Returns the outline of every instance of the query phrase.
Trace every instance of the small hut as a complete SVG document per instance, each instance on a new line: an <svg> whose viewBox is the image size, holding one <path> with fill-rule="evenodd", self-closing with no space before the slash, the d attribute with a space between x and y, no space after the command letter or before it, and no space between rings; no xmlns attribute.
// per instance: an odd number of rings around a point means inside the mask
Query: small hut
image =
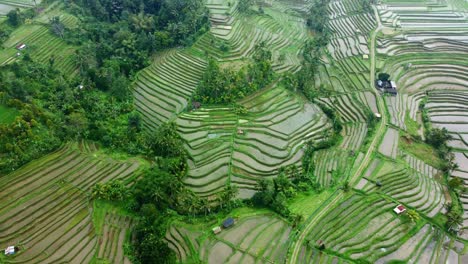
<svg viewBox="0 0 468 264"><path fill-rule="evenodd" d="M17 50L22 50L26 48L26 44L22 43L19 43L16 47Z"/></svg>
<svg viewBox="0 0 468 264"><path fill-rule="evenodd" d="M215 235L220 233L222 230L219 226L216 227L212 229L212 230Z"/></svg>
<svg viewBox="0 0 468 264"><path fill-rule="evenodd" d="M399 215L400 214L406 211L406 208L402 205L401 204L399 205L393 209L394 212Z"/></svg>
<svg viewBox="0 0 468 264"><path fill-rule="evenodd" d="M4 252L4 254L8 256L8 255L12 255L19 251L19 248L15 246L10 246L6 248Z"/></svg>

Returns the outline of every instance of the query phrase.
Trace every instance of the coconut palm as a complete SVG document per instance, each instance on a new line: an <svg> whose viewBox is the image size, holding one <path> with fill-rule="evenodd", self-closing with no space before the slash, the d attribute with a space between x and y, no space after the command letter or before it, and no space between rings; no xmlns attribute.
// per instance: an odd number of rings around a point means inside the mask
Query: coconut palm
<svg viewBox="0 0 468 264"><path fill-rule="evenodd" d="M457 212L453 211L451 211L451 212L447 214L448 219L446 223L446 227L449 232L452 232L458 230L461 225L462 227L463 221L463 219L461 214Z"/></svg>

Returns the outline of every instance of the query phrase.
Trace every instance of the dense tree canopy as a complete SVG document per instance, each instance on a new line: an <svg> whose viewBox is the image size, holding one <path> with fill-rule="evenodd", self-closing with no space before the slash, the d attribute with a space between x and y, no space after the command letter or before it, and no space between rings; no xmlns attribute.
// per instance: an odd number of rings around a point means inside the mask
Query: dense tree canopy
<svg viewBox="0 0 468 264"><path fill-rule="evenodd" d="M327 11L330 0L314 0L312 5L309 11L309 14L307 18L307 24L309 28L319 33L322 33L327 30L327 25L329 18L328 13Z"/></svg>
<svg viewBox="0 0 468 264"><path fill-rule="evenodd" d="M233 103L237 100L242 98L266 86L272 81L274 73L272 68L271 53L266 47L265 43L261 43L255 50L253 63L237 71L229 69L221 69L216 61L211 59L200 83L197 88L194 100L206 103L218 104L223 103Z"/></svg>
<svg viewBox="0 0 468 264"><path fill-rule="evenodd" d="M76 60L81 76L96 87L104 91L111 90L120 100L127 96L126 89L128 82L123 78L131 78L136 72L149 64L149 59L154 52L179 45L188 45L194 42L196 37L208 30L209 24L207 10L202 0L180 0L176 1L162 0L139 0L135 1L125 0L82 0L71 2L66 2L69 11L79 17L84 22L76 29L64 29L57 20L51 20L51 30L69 43L80 46L76 53Z"/></svg>

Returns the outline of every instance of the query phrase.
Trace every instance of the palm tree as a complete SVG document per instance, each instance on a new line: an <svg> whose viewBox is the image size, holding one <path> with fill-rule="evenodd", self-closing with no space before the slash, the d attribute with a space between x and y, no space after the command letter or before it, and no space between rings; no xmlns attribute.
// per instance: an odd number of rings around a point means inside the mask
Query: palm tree
<svg viewBox="0 0 468 264"><path fill-rule="evenodd" d="M210 214L210 206L209 202L207 198L201 198L200 201L201 210L203 210L205 215L206 216L209 212Z"/></svg>
<svg viewBox="0 0 468 264"><path fill-rule="evenodd" d="M413 223L416 223L420 218L419 214L414 210L408 210L408 212L407 213L410 219Z"/></svg>
<svg viewBox="0 0 468 264"><path fill-rule="evenodd" d="M463 223L463 219L461 214L457 212L453 211L452 211L448 214L447 215L448 219L446 223L447 230L450 232L457 231L459 228Z"/></svg>
<svg viewBox="0 0 468 264"><path fill-rule="evenodd" d="M299 226L299 225L303 220L304 218L302 214L299 214L295 215L293 222L293 227L295 227Z"/></svg>
<svg viewBox="0 0 468 264"><path fill-rule="evenodd" d="M446 210L447 214L450 213L453 207L452 203L448 202L443 205L443 206Z"/></svg>
<svg viewBox="0 0 468 264"><path fill-rule="evenodd" d="M344 192L348 192L350 189L349 180L348 182L347 180L343 182L343 184L342 188Z"/></svg>
<svg viewBox="0 0 468 264"><path fill-rule="evenodd" d="M105 199L107 195L107 187L105 184L101 183L96 183L92 190L92 198L99 199Z"/></svg>

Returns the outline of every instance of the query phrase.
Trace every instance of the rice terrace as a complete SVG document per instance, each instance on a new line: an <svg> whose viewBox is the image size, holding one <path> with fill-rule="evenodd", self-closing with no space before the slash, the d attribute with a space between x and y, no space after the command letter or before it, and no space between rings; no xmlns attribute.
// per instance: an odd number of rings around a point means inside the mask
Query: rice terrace
<svg viewBox="0 0 468 264"><path fill-rule="evenodd" d="M157 264L176 263L278 263L282 264L317 263L468 263L468 0L0 0L0 264L27 263Z"/></svg>

